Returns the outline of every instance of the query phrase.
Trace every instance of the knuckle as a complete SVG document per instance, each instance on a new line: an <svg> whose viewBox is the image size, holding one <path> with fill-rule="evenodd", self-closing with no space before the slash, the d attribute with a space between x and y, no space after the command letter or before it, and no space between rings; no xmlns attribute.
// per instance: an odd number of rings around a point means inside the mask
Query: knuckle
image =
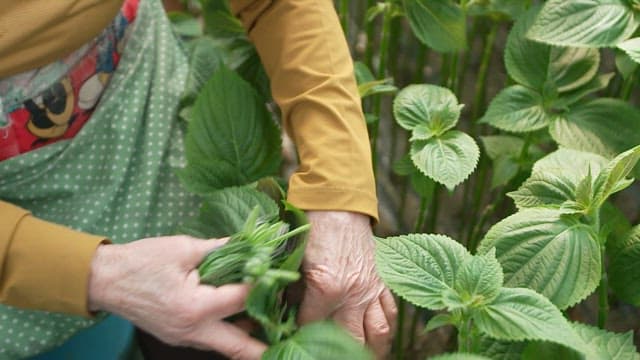
<svg viewBox="0 0 640 360"><path fill-rule="evenodd" d="M335 276L323 269L314 269L306 272L307 285L313 288L324 298L333 300L340 299L343 295L344 291L342 286Z"/></svg>
<svg viewBox="0 0 640 360"><path fill-rule="evenodd" d="M377 337L383 337L390 336L391 334L391 329L389 325L385 322L376 322L372 327L371 331L372 331L373 335Z"/></svg>
<svg viewBox="0 0 640 360"><path fill-rule="evenodd" d="M230 359L235 360L240 360L245 359L244 352L245 347L241 344L240 343L230 344L229 346L226 354Z"/></svg>

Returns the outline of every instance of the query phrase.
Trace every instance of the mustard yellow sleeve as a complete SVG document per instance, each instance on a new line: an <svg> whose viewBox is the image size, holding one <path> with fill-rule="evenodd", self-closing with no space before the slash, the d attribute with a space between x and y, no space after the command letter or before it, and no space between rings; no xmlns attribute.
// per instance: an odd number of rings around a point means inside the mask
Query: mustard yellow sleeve
<svg viewBox="0 0 640 360"><path fill-rule="evenodd" d="M231 0L231 6L234 13L243 23L256 47L271 81L273 97L281 109L284 127L295 143L300 159L300 166L289 181L288 201L305 210L339 210L359 212L378 218L376 193L366 126L360 104L350 53L331 0Z"/></svg>
<svg viewBox="0 0 640 360"><path fill-rule="evenodd" d="M28 211L0 201L0 303L22 308L68 313L90 317L87 307L88 284L91 263L95 250L99 244L106 241L103 237L94 236L75 231L65 227L43 221L32 216Z"/></svg>

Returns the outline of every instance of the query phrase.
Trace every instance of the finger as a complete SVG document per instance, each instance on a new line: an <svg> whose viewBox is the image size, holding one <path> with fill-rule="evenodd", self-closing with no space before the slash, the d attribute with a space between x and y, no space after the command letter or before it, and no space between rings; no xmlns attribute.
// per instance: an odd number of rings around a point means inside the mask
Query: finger
<svg viewBox="0 0 640 360"><path fill-rule="evenodd" d="M393 296L388 288L385 288L381 294L379 298L380 302L388 323L390 325L392 336L396 332L397 326L397 312L398 312L394 297Z"/></svg>
<svg viewBox="0 0 640 360"><path fill-rule="evenodd" d="M222 246L228 242L230 238L225 238L205 240L197 239L193 239L193 250L190 254L189 261L194 267L198 265L209 254Z"/></svg>
<svg viewBox="0 0 640 360"><path fill-rule="evenodd" d="M380 300L376 299L370 303L364 315L364 328L367 345L374 351L376 358L381 359L390 351L392 336L391 326L388 321Z"/></svg>
<svg viewBox="0 0 640 360"><path fill-rule="evenodd" d="M334 310L336 305L331 301L329 301L325 295L319 290L314 287L307 287L303 297L297 321L302 325L313 322L323 320L328 318Z"/></svg>
<svg viewBox="0 0 640 360"><path fill-rule="evenodd" d="M214 323L210 328L203 343L207 348L221 353L227 357L234 360L251 360L260 359L262 355L267 348L266 345L251 337L242 330L231 324L220 321Z"/></svg>
<svg viewBox="0 0 640 360"><path fill-rule="evenodd" d="M229 284L217 288L212 286L204 285L199 287L194 300L194 304L202 303L205 308L204 313L213 315L217 319L228 317L244 310L245 302L250 290L250 286L246 284Z"/></svg>
<svg viewBox="0 0 640 360"><path fill-rule="evenodd" d="M335 312L332 317L335 322L340 325L344 328L357 340L361 343L365 343L364 321L365 309L364 307L351 307L349 308L342 308Z"/></svg>

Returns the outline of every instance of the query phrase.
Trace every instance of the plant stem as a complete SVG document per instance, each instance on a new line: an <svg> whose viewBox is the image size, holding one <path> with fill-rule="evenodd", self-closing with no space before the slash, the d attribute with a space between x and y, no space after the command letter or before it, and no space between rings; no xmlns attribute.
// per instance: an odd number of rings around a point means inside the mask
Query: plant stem
<svg viewBox="0 0 640 360"><path fill-rule="evenodd" d="M421 196L420 199L420 205L418 217L416 218L416 222L414 228L414 233L418 233L422 229L425 217L425 215L427 207L427 197L425 196Z"/></svg>
<svg viewBox="0 0 640 360"><path fill-rule="evenodd" d="M416 65L414 74L412 80L413 83L422 83L424 79L424 68L427 62L426 62L429 52L427 47L424 44L420 43L419 44L416 56L417 60L416 61Z"/></svg>
<svg viewBox="0 0 640 360"><path fill-rule="evenodd" d="M475 186L473 199L471 207L471 211L468 213L470 218L470 222L468 223L467 234L465 244L469 244L472 240L473 232L477 223L476 219L476 215L482 202L483 194L485 190L486 181L487 177L487 168L488 168L486 156L481 156L479 165L479 169L477 177L478 182Z"/></svg>
<svg viewBox="0 0 640 360"><path fill-rule="evenodd" d="M598 327L604 329L606 328L607 319L609 310L608 293L608 281L605 263L605 244L601 244L601 278L599 288L599 296L598 319Z"/></svg>
<svg viewBox="0 0 640 360"><path fill-rule="evenodd" d="M367 42L366 43L365 55L364 62L370 69L373 68L373 41L375 26L375 21L367 22L366 15L364 18L364 23L363 28L365 29ZM367 0L366 5L365 13L372 7L375 5L376 1L374 0Z"/></svg>
<svg viewBox="0 0 640 360"><path fill-rule="evenodd" d="M350 38L349 29L349 5L350 1L348 0L339 0L340 18L341 24L347 40Z"/></svg>
<svg viewBox="0 0 640 360"><path fill-rule="evenodd" d="M637 70L630 74L628 78L624 80L621 91L620 98L625 101L629 101L633 89L633 85L635 84Z"/></svg>
<svg viewBox="0 0 640 360"><path fill-rule="evenodd" d="M469 43L469 49L464 52L460 66L461 71L458 78L458 85L455 91L459 98L462 96L463 86L465 85L465 81L467 72L467 66L471 58L473 51L473 43L475 42L475 38L477 34L478 26L478 22L477 17L473 17L472 20L471 30L468 34Z"/></svg>
<svg viewBox="0 0 640 360"><path fill-rule="evenodd" d="M398 298L397 326L397 332L394 345L395 349L396 359L399 360L404 360L404 343L403 345L404 340L403 335L404 337L404 323L405 317L406 303L403 298Z"/></svg>
<svg viewBox="0 0 640 360"><path fill-rule="evenodd" d="M439 195L441 186L439 184L435 184L432 195L431 200L430 208L428 213L429 221L427 224L425 231L428 233L436 233L436 228L439 209Z"/></svg>
<svg viewBox="0 0 640 360"><path fill-rule="evenodd" d="M460 56L459 53L454 53L451 57L449 75L450 73L447 87L454 93L457 87L458 65L458 61Z"/></svg>
<svg viewBox="0 0 640 360"><path fill-rule="evenodd" d="M419 308L415 307L414 313L412 319L409 330L410 337L409 338L408 349L412 350L415 344L415 340L418 322L421 315L421 312Z"/></svg>
<svg viewBox="0 0 640 360"><path fill-rule="evenodd" d="M486 96L486 84L488 71L496 38L498 23L493 23L487 36L485 42L480 66L478 76L476 83L475 92L472 110L472 120L474 125L472 129L473 138L477 136L477 120L480 113L484 111Z"/></svg>
<svg viewBox="0 0 640 360"><path fill-rule="evenodd" d="M441 86L445 87L447 86L449 82L450 73L450 55L446 53L442 54L441 55L441 66L440 75L441 73L440 84Z"/></svg>
<svg viewBox="0 0 640 360"><path fill-rule="evenodd" d="M477 138L479 131L477 122L479 114L484 110L486 98L486 84L488 71L496 38L497 31L498 27L498 23L493 23L489 32L485 40L483 52L477 81L476 82L474 97L472 108L472 116L471 137ZM468 229L471 233L475 225L473 218L475 213L468 213L471 189L471 181L467 181L464 186L463 199L463 213L461 227L461 234L464 233L464 229L467 228L467 221L471 220L472 224ZM485 180L481 180L486 170L482 166L486 166L481 157L479 173L474 178L484 186ZM475 192L478 193L478 187L476 184Z"/></svg>
<svg viewBox="0 0 640 360"><path fill-rule="evenodd" d="M471 335L472 320L467 317L462 324L458 329L458 352L465 353L471 352L472 348L471 343L472 340L470 335Z"/></svg>
<svg viewBox="0 0 640 360"><path fill-rule="evenodd" d="M379 55L380 59L377 74L377 79L384 79L386 76L387 66L387 62L389 54L389 50L392 14L390 8L388 8L383 14L383 29ZM381 108L382 100L382 95L377 95L374 101L373 110L373 114L377 116L378 121L373 124L371 135L371 144L373 160L373 168L376 169L378 156L377 155L377 143L380 123L382 120Z"/></svg>

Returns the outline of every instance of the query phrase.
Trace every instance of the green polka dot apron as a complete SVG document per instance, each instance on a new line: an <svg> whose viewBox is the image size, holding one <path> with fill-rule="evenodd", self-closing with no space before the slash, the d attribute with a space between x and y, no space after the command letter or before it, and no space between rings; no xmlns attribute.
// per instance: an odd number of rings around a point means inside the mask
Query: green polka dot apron
<svg viewBox="0 0 640 360"><path fill-rule="evenodd" d="M188 70L187 61L166 17L160 0L141 0L136 18L127 31L127 42L116 69L111 74L90 118L73 137L41 146L34 150L0 161L0 199L30 210L37 217L82 231L107 236L117 244L144 238L172 234L178 224L196 213L199 200L184 191L174 173L174 168L184 166L183 145L184 125L177 120L176 112ZM93 326L98 321L60 314L23 310L0 305L0 359L16 359L29 357L53 349L81 330ZM93 101L89 95L84 100Z"/></svg>

